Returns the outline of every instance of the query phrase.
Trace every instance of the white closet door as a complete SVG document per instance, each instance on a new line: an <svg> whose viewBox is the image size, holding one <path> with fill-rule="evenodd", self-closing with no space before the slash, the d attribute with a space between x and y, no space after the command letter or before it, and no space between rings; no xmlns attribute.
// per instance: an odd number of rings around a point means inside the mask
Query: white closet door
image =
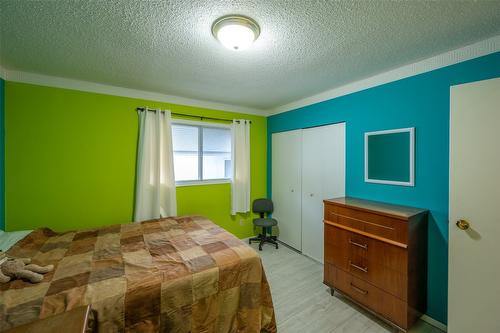
<svg viewBox="0 0 500 333"><path fill-rule="evenodd" d="M292 247L300 251L301 246L301 153L302 131L299 130L284 132L272 134L272 198L275 209L272 216L278 220L279 240Z"/></svg>
<svg viewBox="0 0 500 333"><path fill-rule="evenodd" d="M302 140L302 253L318 261L323 262L323 200L332 198L345 196L345 122L331 125L307 129L303 130Z"/></svg>

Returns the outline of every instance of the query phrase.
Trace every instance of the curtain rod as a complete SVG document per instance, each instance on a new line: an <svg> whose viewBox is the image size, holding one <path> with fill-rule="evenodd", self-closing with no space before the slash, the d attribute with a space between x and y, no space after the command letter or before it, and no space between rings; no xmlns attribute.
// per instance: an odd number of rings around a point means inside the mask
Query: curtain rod
<svg viewBox="0 0 500 333"><path fill-rule="evenodd" d="M229 122L233 123L233 120L229 119L218 118L201 116L191 115L190 114L176 113L172 112L171 115L174 116L189 117L198 119L203 120L205 119L210 120L222 121ZM139 107L135 109L138 111L143 111L147 109L143 107ZM159 111L163 112L165 111L161 110ZM237 120L238 123L241 121ZM250 124L253 122L249 121ZM154 110L156 109L151 109Z"/></svg>

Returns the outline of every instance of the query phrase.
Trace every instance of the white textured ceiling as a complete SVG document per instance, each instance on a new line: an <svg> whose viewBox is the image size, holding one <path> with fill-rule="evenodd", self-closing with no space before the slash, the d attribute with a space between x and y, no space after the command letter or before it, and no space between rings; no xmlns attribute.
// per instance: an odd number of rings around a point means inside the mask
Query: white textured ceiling
<svg viewBox="0 0 500 333"><path fill-rule="evenodd" d="M298 1L293 0L173 1L108 0L104 1L49 1L1 0L0 5L0 63L7 69L38 73L192 98L261 109L270 109L330 89L496 35L500 33L500 1ZM247 15L255 19L261 27L261 36L249 50L233 52L222 47L211 35L211 24L218 17L234 13Z"/></svg>

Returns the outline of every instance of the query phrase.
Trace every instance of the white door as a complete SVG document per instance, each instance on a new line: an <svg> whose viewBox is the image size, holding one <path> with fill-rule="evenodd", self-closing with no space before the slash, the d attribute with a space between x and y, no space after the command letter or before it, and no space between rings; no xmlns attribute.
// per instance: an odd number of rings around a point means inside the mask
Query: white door
<svg viewBox="0 0 500 333"><path fill-rule="evenodd" d="M451 87L450 150L449 267L448 329L452 333L489 332L500 332L500 216L499 212L500 192L500 78ZM462 231L456 224L460 219L470 222L470 228Z"/></svg>
<svg viewBox="0 0 500 333"><path fill-rule="evenodd" d="M323 262L323 199L345 196L345 122L331 125L312 128L303 130L302 137L302 253L318 261Z"/></svg>
<svg viewBox="0 0 500 333"><path fill-rule="evenodd" d="M288 245L300 251L302 246L301 243L301 154L302 130L296 130L285 132L272 134L272 198L275 210L272 216L277 219L279 234L278 239Z"/></svg>

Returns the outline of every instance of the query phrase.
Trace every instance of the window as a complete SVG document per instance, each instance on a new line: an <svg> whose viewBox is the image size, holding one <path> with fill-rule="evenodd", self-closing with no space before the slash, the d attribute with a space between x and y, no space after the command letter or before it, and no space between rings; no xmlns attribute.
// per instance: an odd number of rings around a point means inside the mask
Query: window
<svg viewBox="0 0 500 333"><path fill-rule="evenodd" d="M200 124L196 122L181 121L174 121L172 128L175 179L179 184L213 180L226 180L231 178L232 169L231 156L231 130L229 126L216 124Z"/></svg>

